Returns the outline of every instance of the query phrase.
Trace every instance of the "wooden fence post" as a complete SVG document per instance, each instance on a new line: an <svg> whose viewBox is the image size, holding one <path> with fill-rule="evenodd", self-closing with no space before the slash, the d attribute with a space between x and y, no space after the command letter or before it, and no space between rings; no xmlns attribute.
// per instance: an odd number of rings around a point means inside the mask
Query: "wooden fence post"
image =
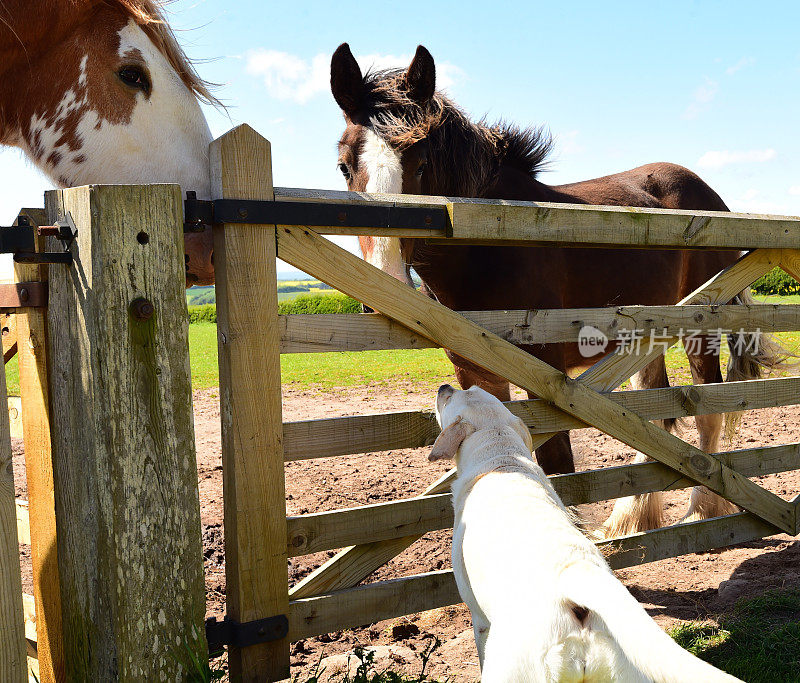
<svg viewBox="0 0 800 683"><path fill-rule="evenodd" d="M20 571L15 498L15 490L12 466L12 453L7 409L0 409L0 679L12 683L23 683L28 680L27 669L21 576ZM5 372L0 374L0 408L6 405L6 391Z"/></svg>
<svg viewBox="0 0 800 683"><path fill-rule="evenodd" d="M277 315L276 240L275 226L236 224L215 227L214 235L219 349L225 537L227 617L242 622L288 614L288 583L280 370L280 345ZM270 144L251 128L243 124L211 143L210 153L213 198L273 199ZM232 680L255 681L280 680L289 676L289 641L284 639L243 648L229 648L229 665Z"/></svg>
<svg viewBox="0 0 800 683"><path fill-rule="evenodd" d="M40 682L47 683L65 680L60 591L57 557L57 541L50 426L47 350L46 338L47 320L46 309L40 308L21 309L15 316L19 369L21 408L24 443L30 529L31 558L36 615L37 648ZM15 280L19 282L47 280L47 266L22 263L14 263ZM44 211L22 210L34 225L44 224ZM45 238L37 238L37 250L41 250Z"/></svg>
<svg viewBox="0 0 800 683"><path fill-rule="evenodd" d="M207 663L204 621L205 603L200 520L188 350L188 319L185 300L181 194L176 185L148 186L90 186L47 192L46 201L51 220L70 213L79 232L73 247L74 264L51 266L48 325L53 458L65 655L68 680L117 681L185 680L194 677L193 659ZM50 237L49 249L58 249L60 244Z"/></svg>

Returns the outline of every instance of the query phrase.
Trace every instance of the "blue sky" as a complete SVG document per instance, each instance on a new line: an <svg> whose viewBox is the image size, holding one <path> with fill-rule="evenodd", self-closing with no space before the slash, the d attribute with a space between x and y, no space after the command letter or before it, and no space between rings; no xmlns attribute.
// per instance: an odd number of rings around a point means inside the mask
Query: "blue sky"
<svg viewBox="0 0 800 683"><path fill-rule="evenodd" d="M558 140L551 170L540 178L552 184L599 176L658 160L683 164L699 173L735 211L800 215L800 137L797 133L800 104L800 3L792 2L504 2L379 2L363 3L178 0L170 5L170 20L203 77L221 84L216 93L229 107L228 111L205 110L215 136L238 123L247 122L271 141L275 185L345 189L336 166L335 144L342 129L341 115L327 88L329 56L339 43L347 40L363 64L406 65L418 42L429 48L438 62L440 83L472 115L549 127ZM11 220L20 206L42 205L42 193L50 185L15 149L0 151L0 224Z"/></svg>

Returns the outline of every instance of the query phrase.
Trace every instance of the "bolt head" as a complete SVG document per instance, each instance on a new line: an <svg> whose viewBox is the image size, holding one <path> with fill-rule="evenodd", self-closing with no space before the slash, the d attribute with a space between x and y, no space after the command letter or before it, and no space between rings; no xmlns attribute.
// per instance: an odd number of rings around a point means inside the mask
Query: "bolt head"
<svg viewBox="0 0 800 683"><path fill-rule="evenodd" d="M134 318L141 321L149 320L154 315L154 305L148 300L144 298L138 298L132 302L129 309Z"/></svg>

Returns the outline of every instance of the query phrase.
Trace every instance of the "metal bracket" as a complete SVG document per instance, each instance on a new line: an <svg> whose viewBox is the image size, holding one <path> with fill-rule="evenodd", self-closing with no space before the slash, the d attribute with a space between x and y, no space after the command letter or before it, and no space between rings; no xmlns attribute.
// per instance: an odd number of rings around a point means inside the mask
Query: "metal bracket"
<svg viewBox="0 0 800 683"><path fill-rule="evenodd" d="M198 232L213 224L230 223L270 224L314 227L335 226L356 228L446 229L449 219L445 209L394 205L353 205L317 202L220 199L210 201L197 199L195 192L188 192L184 203L185 213L184 232Z"/></svg>
<svg viewBox="0 0 800 683"><path fill-rule="evenodd" d="M0 284L0 310L11 309L13 310L26 307L46 307L48 299L47 282L33 281L10 284Z"/></svg>
<svg viewBox="0 0 800 683"><path fill-rule="evenodd" d="M19 215L14 226L0 228L0 253L12 253L15 262L36 264L49 263L56 263L71 264L73 260L69 247L77 234L77 230L71 217L68 213L64 219L53 226L42 226L36 230L41 234L52 234L64 242L65 252L35 252L36 247L34 227L26 215ZM56 231L47 233L47 230Z"/></svg>
<svg viewBox="0 0 800 683"><path fill-rule="evenodd" d="M241 623L235 621L226 617L220 622L214 617L208 618L205 623L206 635L210 652L220 651L224 645L231 645L242 648L266 642L280 640L288 636L289 624L287 615L278 615L272 617Z"/></svg>

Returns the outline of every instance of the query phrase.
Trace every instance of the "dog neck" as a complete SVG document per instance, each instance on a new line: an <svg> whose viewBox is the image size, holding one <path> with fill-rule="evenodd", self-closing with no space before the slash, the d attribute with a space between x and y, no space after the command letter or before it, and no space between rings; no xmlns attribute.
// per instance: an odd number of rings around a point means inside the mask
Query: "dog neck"
<svg viewBox="0 0 800 683"><path fill-rule="evenodd" d="M452 486L454 506L459 498L463 498L480 478L492 472L517 472L536 477L547 487L550 488L545 474L535 462L521 438L510 426L483 428L475 432L464 440L460 448L456 459L457 469L457 477Z"/></svg>

